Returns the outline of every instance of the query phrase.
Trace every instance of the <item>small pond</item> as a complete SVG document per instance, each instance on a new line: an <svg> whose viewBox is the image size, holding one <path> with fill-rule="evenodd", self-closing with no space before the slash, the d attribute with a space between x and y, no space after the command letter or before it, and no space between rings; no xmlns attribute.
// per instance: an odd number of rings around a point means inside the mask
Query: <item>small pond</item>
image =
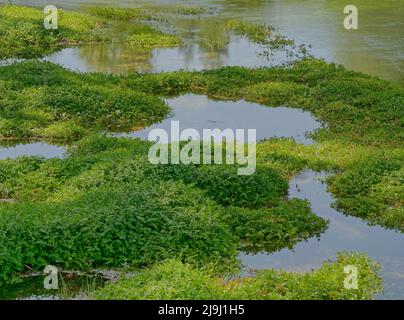
<svg viewBox="0 0 404 320"><path fill-rule="evenodd" d="M228 128L233 129L256 129L257 133L257 140L262 140L275 137L284 138L294 138L298 143L309 144L314 143L311 139L307 137L307 134L322 127L321 123L314 118L310 113L297 109L285 107L272 108L249 102L243 100L237 101L217 101L201 95L188 94L174 99L167 99L167 103L172 109L173 116L168 118L162 122L142 130L122 135L147 139L150 131L154 129L165 129L169 134L171 126L171 121L179 121L180 126L180 130L191 128L196 130L201 133L203 129L218 129L223 130Z"/></svg>

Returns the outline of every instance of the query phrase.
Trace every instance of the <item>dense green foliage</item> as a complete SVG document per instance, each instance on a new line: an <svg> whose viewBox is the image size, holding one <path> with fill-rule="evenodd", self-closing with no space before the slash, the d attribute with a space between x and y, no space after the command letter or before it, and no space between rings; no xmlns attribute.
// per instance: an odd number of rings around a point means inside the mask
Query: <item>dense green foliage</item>
<svg viewBox="0 0 404 320"><path fill-rule="evenodd" d="M127 37L126 41L131 45L144 48L165 47L175 47L181 45L181 40L175 36L161 33L156 34L156 32L152 33L139 33L133 34Z"/></svg>
<svg viewBox="0 0 404 320"><path fill-rule="evenodd" d="M169 112L168 106L159 98L132 90L123 90L120 86L113 85L113 81L104 86L96 82L84 81L72 73L68 73L63 69L48 63L40 64L36 62L23 62L25 63L10 66L3 68L0 77L1 106L0 113L0 138L14 139L29 138L44 138L50 140L61 140L74 141L79 139L89 131L100 130L124 131L136 126L145 126L163 119Z"/></svg>
<svg viewBox="0 0 404 320"><path fill-rule="evenodd" d="M253 277L238 278L226 281L215 276L210 268L198 269L175 260L170 260L163 264L157 264L153 268L141 271L128 279L123 279L117 283L108 285L96 292L96 297L103 300L114 299L137 300L196 300L200 299L211 300L223 299L228 300L328 300L364 300L373 299L375 294L381 289L381 280L376 273L380 267L364 255L343 253L339 255L335 262L325 262L321 268L310 273L292 273L269 270L260 271ZM347 265L353 265L358 266L358 290L344 289L344 280L346 276L343 268Z"/></svg>
<svg viewBox="0 0 404 320"><path fill-rule="evenodd" d="M143 20L158 19L162 15L172 14L177 15L198 15L204 13L205 9L201 7L194 6L180 5L181 4L173 5L162 5L156 6L145 3L140 7L132 8L108 7L88 7L86 11L93 15L98 16L104 18L118 20Z"/></svg>
<svg viewBox="0 0 404 320"><path fill-rule="evenodd" d="M143 265L164 259L183 256L184 260L196 263L234 260L237 240L217 217L217 209L199 192L178 183L168 183L156 184L148 181L140 183L124 184L120 187L99 187L69 201L51 203L21 203L10 206L3 206L0 210L1 232L1 274L3 281L18 271L23 271L27 265L35 270L42 269L44 265L52 264L76 270L87 270L98 267L121 267L127 264Z"/></svg>
<svg viewBox="0 0 404 320"><path fill-rule="evenodd" d="M291 247L299 241L320 233L326 226L326 222L312 213L307 202L299 200L287 202L282 200L288 185L271 169L259 168L257 174L250 177L238 176L232 165L219 171L215 166L154 166L147 161L147 153L150 143L136 140L90 136L72 148L71 155L64 159L43 159L34 157L0 161L0 197L17 199L16 203L0 206L1 272L2 278L6 279L29 266L36 270L48 264L83 270L99 267L121 267L126 264L137 265L147 265L163 259L175 257L198 264L210 262L218 264L218 269L227 269L234 266L237 249L256 251L274 251L286 246Z"/></svg>
<svg viewBox="0 0 404 320"><path fill-rule="evenodd" d="M44 28L44 22L45 14L41 11L37 9L25 7L7 6L2 6L0 9L0 59L12 57L33 57L42 55L57 50L62 46L83 43L108 41L108 37L103 33L107 22L98 18L85 14L73 12L58 11L58 29L54 30L49 30Z"/></svg>
<svg viewBox="0 0 404 320"><path fill-rule="evenodd" d="M387 227L404 231L404 169L403 164L404 154L402 150L397 152L387 153L380 152L370 156L365 160L359 161L353 165L350 169L330 180L331 187L333 192L337 197L337 207L343 209L344 211L366 219L373 223L381 224Z"/></svg>

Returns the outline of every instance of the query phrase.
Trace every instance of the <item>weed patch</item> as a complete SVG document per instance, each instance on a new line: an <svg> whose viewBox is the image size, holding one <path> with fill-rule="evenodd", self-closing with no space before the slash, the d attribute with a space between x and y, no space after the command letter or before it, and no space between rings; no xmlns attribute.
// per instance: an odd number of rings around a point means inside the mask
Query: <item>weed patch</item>
<svg viewBox="0 0 404 320"><path fill-rule="evenodd" d="M175 260L170 260L163 264L158 264L150 269L140 271L129 279L122 280L115 284L110 284L96 292L97 299L152 300L158 299L167 300L197 300L201 299L210 300L301 300L364 300L373 299L376 293L381 290L381 280L377 273L380 267L364 255L344 253L339 255L336 260L324 263L322 267L310 273L292 273L268 270L258 272L255 277L238 278L227 281L216 276L210 268L198 269ZM345 289L343 284L346 276L343 271L345 265L360 265L358 277L362 287L358 290L351 290Z"/></svg>

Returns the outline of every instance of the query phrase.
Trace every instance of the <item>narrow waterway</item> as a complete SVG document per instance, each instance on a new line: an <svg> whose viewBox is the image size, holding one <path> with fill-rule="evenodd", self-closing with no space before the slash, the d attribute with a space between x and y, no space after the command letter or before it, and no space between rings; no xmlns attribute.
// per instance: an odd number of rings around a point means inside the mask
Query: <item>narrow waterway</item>
<svg viewBox="0 0 404 320"><path fill-rule="evenodd" d="M62 158L65 154L67 148L63 147L52 145L42 142L36 142L34 143L23 143L12 146L3 147L5 146L0 146L0 161L8 158L12 159L17 158L23 156L40 156L46 158Z"/></svg>
<svg viewBox="0 0 404 320"><path fill-rule="evenodd" d="M272 268L296 271L309 271L319 267L324 261L335 258L338 252L351 251L365 253L380 263L382 267L381 274L383 278L385 291L384 295L379 295L379 299L404 299L404 234L400 233L377 226L369 226L364 220L354 217L346 216L332 208L333 198L327 190L325 180L328 174L315 172L311 170L305 170L290 181L289 190L289 198L309 199L313 212L330 221L329 228L321 236L319 240L315 238L297 244L293 250L285 249L273 254L265 254L251 255L243 254L239 256L246 268L259 269L268 269Z"/></svg>

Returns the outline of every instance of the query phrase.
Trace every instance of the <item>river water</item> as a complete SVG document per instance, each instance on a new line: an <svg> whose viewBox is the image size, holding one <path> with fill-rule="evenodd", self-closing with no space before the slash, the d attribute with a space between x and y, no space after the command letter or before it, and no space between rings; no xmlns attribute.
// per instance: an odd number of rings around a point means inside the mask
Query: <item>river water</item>
<svg viewBox="0 0 404 320"><path fill-rule="evenodd" d="M250 67L279 64L279 56L269 60L258 55L264 48L228 34L221 29L217 15L272 25L279 28L282 33L302 43L312 45L313 54L332 62L340 63L351 69L379 76L404 86L404 0L353 0L348 3L357 5L359 10L359 30L346 31L343 27L343 9L347 2L340 0L331 1L313 0L308 1L294 0L201 0L186 2L209 8L213 14L197 19L193 17L177 17L174 22L179 34L186 39L184 46L177 48L148 50L131 48L117 42L108 45L86 46L79 48L68 48L44 58L78 71L95 71L119 73L172 71L182 69L193 70L210 69L230 65L238 65ZM285 249L274 254L244 255L239 256L247 268L280 268L298 271L306 271L319 266L325 260L334 258L337 252L344 251L364 252L381 263L385 289L385 293L378 298L404 298L404 235L378 226L369 226L361 219L346 216L332 208L333 198L326 190L327 185L318 178L325 180L325 174L306 170L291 180L289 194L291 198L309 199L314 212L330 221L330 228L319 238L300 243L292 250ZM309 113L287 108L266 108L242 101L236 102L217 102L202 96L189 95L166 101L174 110L173 120L179 120L187 127L205 128L218 127L233 127L247 128L251 125L262 127L258 131L259 137L287 136L307 144L313 142L304 134L321 126ZM34 143L5 148L0 146L0 159L22 155L41 155L47 157L62 157L65 149L41 143ZM113 1L103 0L73 0L69 1L53 0L53 4L63 8L76 9L86 5L111 5ZM168 126L170 118L162 123L143 130L131 133L130 136L145 138L151 128ZM22 1L13 1L14 4L44 6L48 1ZM116 1L116 5L131 7L142 1ZM166 5L177 1L152 0L143 2ZM276 124L282 124L281 128L276 129Z"/></svg>
<svg viewBox="0 0 404 320"><path fill-rule="evenodd" d="M335 259L338 252L349 251L366 253L381 264L382 268L380 273L384 281L384 294L379 295L379 299L404 299L404 234L396 232L377 226L369 226L364 220L354 217L344 215L332 208L333 198L331 194L327 192L326 173L318 173L311 170L305 170L290 181L289 186L289 198L306 199L310 201L313 212L330 221L329 228L321 235L320 239L313 238L298 244L291 250L285 249L273 254L239 255L246 268L257 269L267 269L271 268L302 272L318 268L325 261Z"/></svg>
<svg viewBox="0 0 404 320"><path fill-rule="evenodd" d="M147 140L150 132L154 129L163 129L169 133L171 129L172 121L178 121L180 130L182 131L189 128L196 129L201 136L204 129L219 129L221 130L230 129L234 130L243 129L246 134L248 129L256 129L256 139L247 142L253 142L271 138L291 138L298 142L307 145L315 142L308 137L308 134L322 127L322 124L318 121L308 112L297 109L286 107L271 108L242 100L238 101L216 101L202 95L189 94L182 96L166 100L172 111L172 116L161 122L144 129L132 132L128 134L119 134L119 136L127 136ZM170 141L175 141L176 137L170 137Z"/></svg>
<svg viewBox="0 0 404 320"><path fill-rule="evenodd" d="M400 0L353 0L348 2L344 0L335 0L331 1L317 0L192 0L185 3L189 5L194 4L213 10L214 14L204 18L180 17L174 21L175 27L186 40L186 46L180 49L146 50L138 50L120 45L89 47L66 51L47 58L52 61L56 61L78 70L106 71L124 73L136 71L170 71L174 69L191 69L214 68L226 65L241 65L251 66L269 65L266 61L256 57L258 48L228 37L215 15L247 20L251 22L264 23L275 26L285 35L295 39L300 43L311 45L313 53L330 61L343 64L350 69L376 75L398 83L404 84L404 1ZM62 8L79 9L84 5L115 5L125 7L136 7L139 3L168 5L174 3L184 3L177 0L149 0L145 1L133 0L114 1L106 0L53 0L52 4ZM343 26L344 15L343 10L347 4L357 5L359 12L359 29L347 31ZM12 0L16 4L26 4L44 7L50 1L42 0ZM8 1L0 0L0 4Z"/></svg>

